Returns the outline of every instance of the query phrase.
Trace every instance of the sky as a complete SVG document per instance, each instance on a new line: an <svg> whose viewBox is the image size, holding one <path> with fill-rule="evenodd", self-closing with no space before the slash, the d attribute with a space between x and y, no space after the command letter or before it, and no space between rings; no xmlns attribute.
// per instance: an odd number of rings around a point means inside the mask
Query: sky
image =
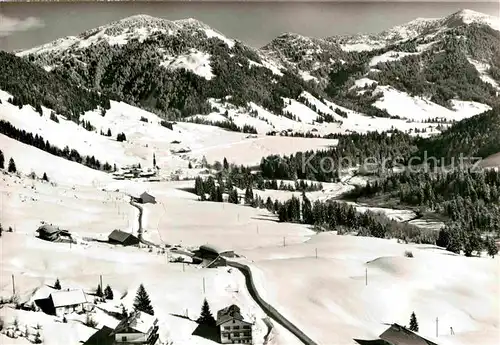
<svg viewBox="0 0 500 345"><path fill-rule="evenodd" d="M376 33L419 17L433 18L446 16L461 9L467 8L492 15L499 16L499 2L483 2L475 1L461 2L439 1L430 2L416 1L367 1L363 2L353 1L299 1L241 1L237 2L227 1L206 1L130 2L121 2L7 3L0 3L0 50L11 51L30 48L65 36L74 35L95 27L136 14L146 14L172 20L188 18L196 18L229 37L236 38L253 47L259 48L284 32L292 32L314 37L362 33Z"/></svg>

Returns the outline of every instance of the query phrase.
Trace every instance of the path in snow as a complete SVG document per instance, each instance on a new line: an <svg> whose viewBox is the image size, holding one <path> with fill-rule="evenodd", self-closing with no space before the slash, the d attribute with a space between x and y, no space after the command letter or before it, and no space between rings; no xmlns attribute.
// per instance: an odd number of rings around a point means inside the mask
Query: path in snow
<svg viewBox="0 0 500 345"><path fill-rule="evenodd" d="M303 344L308 345L318 345L303 332L273 307L269 303L265 302L259 294L254 284L251 271L249 267L240 263L227 260L227 265L236 268L245 276L245 280L247 288L251 296L254 300L268 316L274 320L298 338Z"/></svg>

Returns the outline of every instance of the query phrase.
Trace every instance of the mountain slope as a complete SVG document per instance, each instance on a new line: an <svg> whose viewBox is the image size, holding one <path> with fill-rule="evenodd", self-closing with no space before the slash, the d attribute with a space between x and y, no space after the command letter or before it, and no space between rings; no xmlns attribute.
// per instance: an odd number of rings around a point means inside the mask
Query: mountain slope
<svg viewBox="0 0 500 345"><path fill-rule="evenodd" d="M178 118L211 111L208 98L222 99L230 95L232 104L245 105L249 101L257 102L271 110L279 112L283 106L280 96L295 97L305 88L303 81L290 73L283 74L273 62L261 57L256 51L236 41L230 40L197 20L170 21L141 15L132 17L83 33L76 37L70 37L17 54L26 57L49 70L58 71L70 79L83 85L111 94L116 98L172 118Z"/></svg>
<svg viewBox="0 0 500 345"><path fill-rule="evenodd" d="M207 118L225 122L222 116L233 106L247 110L247 121L241 117L236 121L241 128L246 124L259 127L258 132L280 129L260 119L253 121L251 111L253 104L274 115L288 117L296 123L288 128L304 127L300 121L308 113L306 123L311 125L332 120L322 112L298 99L306 92L326 105L327 101L362 115L397 119L401 118L413 121L451 121L477 114L497 104L500 81L500 32L493 29L494 22L487 16L470 11L461 11L441 19L417 19L374 36L382 43L377 49L369 51L345 51L339 38L316 39L294 34L283 34L261 49L256 50L226 37L200 22L193 19L170 21L143 15L134 16L38 47L17 54L74 84L155 113L160 116L175 120L196 116L197 121L206 121L199 114L218 114ZM469 108L476 110L466 113L456 106L460 101L474 101ZM417 105L410 107L388 104L395 96L404 103ZM341 127L332 125L334 134ZM226 116L227 121L235 121L234 117ZM228 105L220 108L215 103Z"/></svg>
<svg viewBox="0 0 500 345"><path fill-rule="evenodd" d="M8 92L13 95L13 104L18 105L22 105L29 104L40 110L42 105L52 109L67 117L77 117L85 111L95 109L99 107L105 108L109 108L109 99L95 91L83 88L77 84L70 82L60 74L56 73L49 73L26 61L6 52L0 51L0 90Z"/></svg>
<svg viewBox="0 0 500 345"><path fill-rule="evenodd" d="M412 95L422 96L450 108L452 99L476 101L492 105L497 103L500 77L500 31L498 18L467 10L463 10L441 19L424 19L420 18L403 25L397 26L376 35L360 35L319 39L310 39L291 34L280 36L262 49L267 55L280 59L282 63L297 69L299 73L319 82L324 88L328 95L345 106L377 116L384 116L369 107L375 100L370 92L366 92L367 88L356 85L358 79L368 77L382 85L389 85ZM353 90L354 86L362 91Z"/></svg>
<svg viewBox="0 0 500 345"><path fill-rule="evenodd" d="M448 164L453 158L457 164L460 156L474 158L485 158L490 155L500 152L500 108L498 107L479 115L462 121L461 121L451 127L439 136L425 140L420 146L421 156L426 152L428 157L438 157L443 158Z"/></svg>

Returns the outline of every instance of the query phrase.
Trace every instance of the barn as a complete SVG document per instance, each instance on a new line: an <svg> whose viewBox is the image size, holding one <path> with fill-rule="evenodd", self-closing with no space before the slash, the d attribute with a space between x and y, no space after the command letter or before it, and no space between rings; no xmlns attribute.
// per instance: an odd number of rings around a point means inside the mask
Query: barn
<svg viewBox="0 0 500 345"><path fill-rule="evenodd" d="M235 255L233 250L226 249L218 247L213 245L207 244L200 246L199 249L196 254L200 257L206 259L214 259L220 256L229 257L234 257Z"/></svg>
<svg viewBox="0 0 500 345"><path fill-rule="evenodd" d="M120 244L124 246L136 245L140 242L138 238L130 233L125 232L120 230L114 230L108 237L108 242L114 244Z"/></svg>
<svg viewBox="0 0 500 345"><path fill-rule="evenodd" d="M155 197L146 192L144 192L139 196L138 201L139 202L143 204L150 203L155 204L156 202Z"/></svg>

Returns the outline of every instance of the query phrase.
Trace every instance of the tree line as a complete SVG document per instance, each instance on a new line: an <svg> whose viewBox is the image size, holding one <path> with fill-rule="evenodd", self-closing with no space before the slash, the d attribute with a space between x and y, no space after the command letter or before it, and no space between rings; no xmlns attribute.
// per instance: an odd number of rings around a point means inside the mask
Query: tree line
<svg viewBox="0 0 500 345"><path fill-rule="evenodd" d="M486 248L491 254L495 248L493 237L500 237L500 209L498 205L500 200L500 172L491 169L478 172L469 169L449 172L441 172L431 173L423 171L407 172L387 176L379 181L367 182L365 186L356 188L345 195L346 198L368 200L375 197L379 200L397 200L402 205L418 207L421 212L427 210L437 213L447 218L445 226L439 233L440 240L439 245L453 252L464 251L468 257L474 252L479 253Z"/></svg>
<svg viewBox="0 0 500 345"><path fill-rule="evenodd" d="M257 134L256 128L250 125L245 124L241 127L237 125L231 120L219 121L215 121L207 120L198 116L190 119L184 119L184 122L188 122L193 123L214 126L216 126L230 131L246 133Z"/></svg>
<svg viewBox="0 0 500 345"><path fill-rule="evenodd" d="M6 52L0 51L0 89L10 93L13 96L12 103L19 106L31 104L38 112L41 112L41 106L51 109L71 120L75 120L86 111L93 110L99 108L110 109L110 100L105 94L84 88L72 82L62 74L58 72L47 72L42 68L12 54Z"/></svg>
<svg viewBox="0 0 500 345"><path fill-rule="evenodd" d="M108 162L102 163L93 156L82 156L76 149L70 149L67 145L63 150L51 144L48 140L44 140L43 137L37 134L35 136L31 133L16 128L9 122L0 119L0 133L20 142L37 148L41 150L56 156L85 165L86 166L93 169L98 170L110 171L114 169Z"/></svg>

